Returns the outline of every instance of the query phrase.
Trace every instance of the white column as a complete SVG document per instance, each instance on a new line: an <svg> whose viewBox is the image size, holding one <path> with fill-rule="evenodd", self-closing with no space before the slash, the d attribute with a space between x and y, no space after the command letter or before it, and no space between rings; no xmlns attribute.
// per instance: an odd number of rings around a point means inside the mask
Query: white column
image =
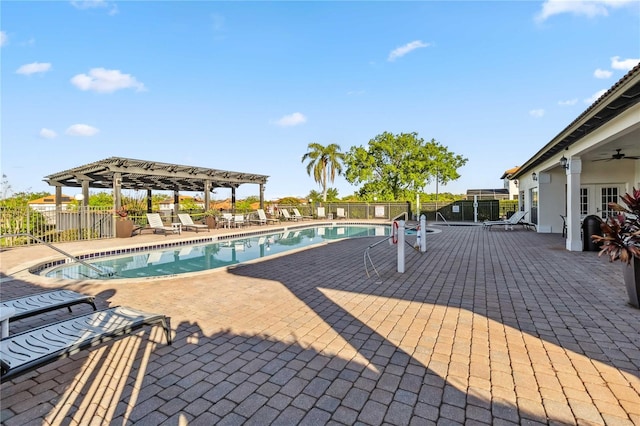
<svg viewBox="0 0 640 426"><path fill-rule="evenodd" d="M568 163L569 167L566 172L567 182L567 230L566 249L570 251L583 251L583 245L581 235L580 204L580 186L581 162L581 158L571 157Z"/></svg>
<svg viewBox="0 0 640 426"><path fill-rule="evenodd" d="M421 239L419 248L422 253L426 252L426 218L424 214L420 216L420 226L419 235Z"/></svg>
<svg viewBox="0 0 640 426"><path fill-rule="evenodd" d="M397 272L404 273L405 269L405 221L400 219L397 233L398 231L397 242Z"/></svg>

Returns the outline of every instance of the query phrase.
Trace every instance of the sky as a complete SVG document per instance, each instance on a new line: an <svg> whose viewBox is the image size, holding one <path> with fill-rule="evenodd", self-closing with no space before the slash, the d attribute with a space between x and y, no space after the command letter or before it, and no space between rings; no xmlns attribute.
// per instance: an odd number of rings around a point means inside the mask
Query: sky
<svg viewBox="0 0 640 426"><path fill-rule="evenodd" d="M640 61L640 1L372 1L255 1L93 1L1 1L0 6L1 170L13 192L54 192L43 177L113 156L268 175L264 198L270 200L288 196L306 197L311 190L322 191L301 162L309 143L338 144L344 153L354 146L364 146L382 132L415 133L426 141L433 139L469 161L459 171L461 178L438 188L438 192L465 193L468 189L501 188L503 171L524 163L580 115L592 103ZM358 190L339 175L330 185L344 197ZM237 191L238 198L259 194L258 185L242 185ZM230 189L217 189L214 199L230 197ZM63 194L74 196L80 190L76 188L63 188ZM435 193L435 184L429 184L424 192Z"/></svg>

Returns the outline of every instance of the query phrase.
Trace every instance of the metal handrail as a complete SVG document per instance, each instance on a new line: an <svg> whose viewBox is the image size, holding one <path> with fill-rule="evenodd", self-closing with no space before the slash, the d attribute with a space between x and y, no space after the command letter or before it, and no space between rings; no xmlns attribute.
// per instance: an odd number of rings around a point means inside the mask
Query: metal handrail
<svg viewBox="0 0 640 426"><path fill-rule="evenodd" d="M392 219L392 222L397 220L399 218L403 216L404 216L404 220L407 221L408 219L408 214L406 211L398 215Z"/></svg>
<svg viewBox="0 0 640 426"><path fill-rule="evenodd" d="M0 235L0 238L13 237L29 237L50 248L79 263L95 271L100 275L104 275L111 276L115 273L111 272L106 272L97 267L86 262L78 258L71 254L66 252L39 238L28 233L19 233L15 234L4 234Z"/></svg>
<svg viewBox="0 0 640 426"><path fill-rule="evenodd" d="M371 264L372 267L377 276L380 277L380 276L371 259L369 254L369 250L374 247L386 241L390 240L393 236L394 235L390 235L390 236L374 243L370 245L365 249L363 257L365 269L366 275L367 273L367 278L371 278L367 267L367 258Z"/></svg>
<svg viewBox="0 0 640 426"><path fill-rule="evenodd" d="M436 220L437 222L437 218L439 215L442 219L447 225L447 226L451 226L440 212L436 212Z"/></svg>

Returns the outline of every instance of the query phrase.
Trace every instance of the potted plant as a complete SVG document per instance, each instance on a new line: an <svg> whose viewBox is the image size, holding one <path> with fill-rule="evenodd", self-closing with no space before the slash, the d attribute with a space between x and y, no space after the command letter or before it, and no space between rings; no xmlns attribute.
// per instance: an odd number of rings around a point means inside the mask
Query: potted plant
<svg viewBox="0 0 640 426"><path fill-rule="evenodd" d="M205 223L208 227L210 229L214 229L216 228L217 216L217 212L214 210L206 210L204 213L204 217Z"/></svg>
<svg viewBox="0 0 640 426"><path fill-rule="evenodd" d="M123 206L115 212L119 218L116 222L116 238L127 238L132 236L134 227L132 219L128 219L128 213L126 208L127 207Z"/></svg>
<svg viewBox="0 0 640 426"><path fill-rule="evenodd" d="M621 197L626 207L616 203L609 203L609 208L619 213L608 217L606 221L601 224L602 236L592 235L592 241L602 244L599 255L606 254L611 262L618 260L623 263L623 272L625 283L629 297L629 303L635 307L640 309L640 189L633 188L632 194L628 193Z"/></svg>

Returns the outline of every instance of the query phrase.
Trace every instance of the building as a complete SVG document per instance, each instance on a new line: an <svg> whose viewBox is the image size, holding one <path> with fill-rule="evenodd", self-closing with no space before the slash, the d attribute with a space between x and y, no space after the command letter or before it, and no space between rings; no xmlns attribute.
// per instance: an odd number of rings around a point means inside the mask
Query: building
<svg viewBox="0 0 640 426"><path fill-rule="evenodd" d="M612 212L608 207L608 202L621 202L618 197L640 186L640 63L617 82L562 131L525 162L508 179L518 181L522 209L528 212L528 220L537 224L537 232L552 233L563 233L566 237L566 250L579 251L584 250L581 232L582 220L589 215L596 215L605 220ZM566 234L562 231L566 222Z"/></svg>
<svg viewBox="0 0 640 426"><path fill-rule="evenodd" d="M27 203L30 208L34 210L42 212L49 211L56 211L56 204L55 195L52 194L35 200L30 201ZM76 200L72 197L62 194L61 199L60 210L66 210L71 203Z"/></svg>

